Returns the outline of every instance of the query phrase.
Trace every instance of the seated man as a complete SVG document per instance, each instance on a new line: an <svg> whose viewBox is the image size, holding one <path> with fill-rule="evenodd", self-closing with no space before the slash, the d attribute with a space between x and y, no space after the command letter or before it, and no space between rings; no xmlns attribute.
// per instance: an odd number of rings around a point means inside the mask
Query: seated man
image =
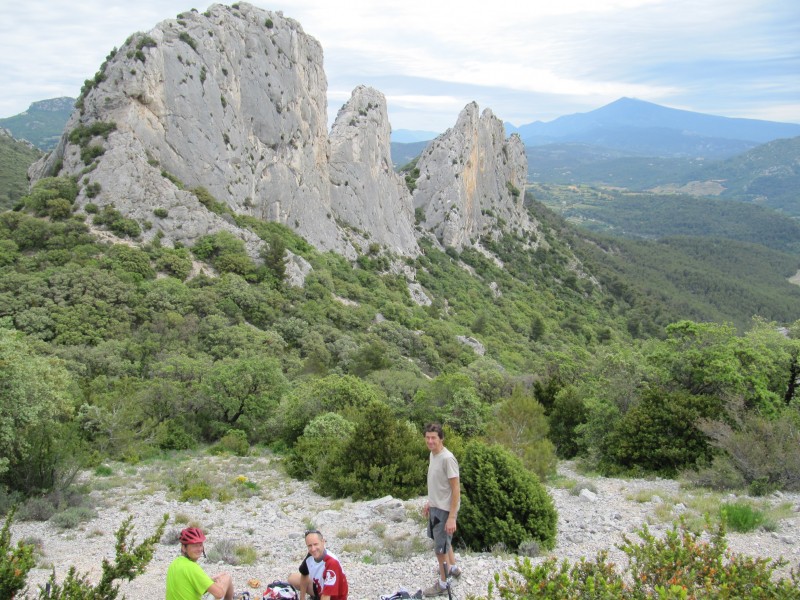
<svg viewBox="0 0 800 600"><path fill-rule="evenodd" d="M321 533L317 530L305 532L305 541L309 553L299 566L299 572L290 574L287 581L299 591L299 600L306 600L307 595L320 600L347 600L348 590L348 583L340 563L337 558L325 549L325 542Z"/></svg>
<svg viewBox="0 0 800 600"><path fill-rule="evenodd" d="M208 592L218 599L233 600L233 583L231 577L228 573L221 573L212 578L208 576L205 572L197 563L200 556L204 556L204 546L205 536L201 530L192 526L181 531L179 538L181 545L181 555L173 560L168 569L166 579L166 600L200 600L203 595Z"/></svg>

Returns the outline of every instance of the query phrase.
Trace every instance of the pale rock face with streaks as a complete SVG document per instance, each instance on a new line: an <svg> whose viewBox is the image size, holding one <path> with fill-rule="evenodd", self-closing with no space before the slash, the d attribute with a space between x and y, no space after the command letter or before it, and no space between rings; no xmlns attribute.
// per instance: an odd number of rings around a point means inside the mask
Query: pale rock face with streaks
<svg viewBox="0 0 800 600"><path fill-rule="evenodd" d="M454 127L433 141L418 160L419 174L413 195L403 176L392 169L386 97L374 88L358 86L327 132L327 86L321 45L291 18L241 2L230 7L216 4L203 13L193 9L163 22L147 33L135 33L108 57L93 80L88 82L55 150L30 168L32 181L48 175L75 176L82 185L76 205L110 205L142 226L141 243L159 237L164 245L193 245L201 236L225 230L242 239L251 257L258 258L263 242L228 213L282 223L323 251L332 250L350 259L378 248L400 258L419 255L419 239L426 235L443 247L479 246L482 236L495 238L511 231L536 246L536 225L521 206L528 163L519 136L504 137L503 125L487 108L480 116L475 103L466 105ZM95 126L114 123L114 130L82 140L70 135ZM219 207L201 203L192 190L205 189Z"/></svg>

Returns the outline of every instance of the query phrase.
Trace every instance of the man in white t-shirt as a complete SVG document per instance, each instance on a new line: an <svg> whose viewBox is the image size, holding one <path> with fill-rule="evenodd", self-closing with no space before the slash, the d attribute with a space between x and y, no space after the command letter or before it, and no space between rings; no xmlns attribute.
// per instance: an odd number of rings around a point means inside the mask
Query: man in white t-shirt
<svg viewBox="0 0 800 600"><path fill-rule="evenodd" d="M443 445L444 434L441 424L433 423L425 426L425 442L431 453L427 477L428 499L423 508L423 513L428 519L428 535L434 542L434 550L437 558L439 575L437 581L430 587L424 590L424 596L429 597L447 594L447 580L449 576L460 577L461 571L455 564L455 557L452 547L452 537L456 529L457 514L460 506L460 492L459 465L453 454Z"/></svg>

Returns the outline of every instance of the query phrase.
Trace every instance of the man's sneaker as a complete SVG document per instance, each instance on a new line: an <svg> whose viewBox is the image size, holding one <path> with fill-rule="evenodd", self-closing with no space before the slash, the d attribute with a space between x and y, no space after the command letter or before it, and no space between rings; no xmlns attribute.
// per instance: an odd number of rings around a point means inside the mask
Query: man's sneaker
<svg viewBox="0 0 800 600"><path fill-rule="evenodd" d="M449 576L457 579L461 576L462 572L462 570L456 565L454 565L450 567L449 572Z"/></svg>
<svg viewBox="0 0 800 600"><path fill-rule="evenodd" d="M423 590L423 595L426 597L434 597L438 596L447 595L447 587L442 588L438 581L431 586Z"/></svg>

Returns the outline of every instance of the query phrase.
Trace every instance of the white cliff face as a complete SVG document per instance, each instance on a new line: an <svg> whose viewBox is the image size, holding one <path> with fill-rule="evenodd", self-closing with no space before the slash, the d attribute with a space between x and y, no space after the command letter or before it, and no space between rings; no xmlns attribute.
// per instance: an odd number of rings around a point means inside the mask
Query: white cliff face
<svg viewBox="0 0 800 600"><path fill-rule="evenodd" d="M381 92L364 86L358 86L347 103L339 112L330 135L331 147L330 169L332 206L337 217L352 226L357 234L368 235L362 245L376 242L401 255L413 256L418 253L410 194L403 178L393 170L390 147L390 131L385 98Z"/></svg>
<svg viewBox="0 0 800 600"><path fill-rule="evenodd" d="M479 116L477 104L471 103L463 109L455 126L431 142L418 160L419 176L413 196L414 208L421 210L424 218L422 227L436 237L443 246L457 249L478 244L482 235L501 235L504 230L535 236L536 224L530 220L523 206L524 187L527 175L527 162L522 141L516 134L505 140L503 124L488 108Z"/></svg>
<svg viewBox="0 0 800 600"><path fill-rule="evenodd" d="M351 259L377 244L398 256L418 255L417 235L434 235L443 245L458 248L476 244L482 235L499 235L505 227L523 233L535 230L521 206L527 167L523 144L516 135L504 140L503 124L487 110L479 117L475 103L466 106L454 127L432 142L418 162L420 175L413 198L402 177L394 172L390 155L390 129L385 98L379 91L359 85L338 115L329 136L327 130L326 83L321 45L293 20L242 2L234 8L216 4L203 13L191 10L159 24L151 32L134 34L106 60L98 76L87 85L56 149L29 170L33 181L47 174L75 176L81 185L77 204L111 205L143 226L142 240L146 242L159 235L164 243L193 245L201 235L227 230L244 240L250 254L257 258L262 241L254 234L238 226L230 213L283 223L322 251L332 250ZM212 210L191 191L203 187L224 210ZM93 137L75 138L74 133L113 124ZM415 228L415 206L424 218L420 228Z"/></svg>
<svg viewBox="0 0 800 600"><path fill-rule="evenodd" d="M234 212L286 224L320 248L353 256L354 252L337 227L330 209L325 75L322 66L322 47L292 19L242 3L236 9L214 4L206 13L190 11L160 24L147 34L136 34L105 64L105 78L83 98L84 114L74 116L68 128L99 121L116 123L116 129L103 144L106 151L87 178L102 185L96 204L114 203L117 209L135 218L141 213L151 215L154 206L168 209L169 218L153 224L171 240L189 242L193 236L224 228L219 218L176 187L161 172L167 172L189 189L202 186ZM85 169L74 145L67 144L63 165L67 174ZM194 224L189 231L180 231L190 223Z"/></svg>

